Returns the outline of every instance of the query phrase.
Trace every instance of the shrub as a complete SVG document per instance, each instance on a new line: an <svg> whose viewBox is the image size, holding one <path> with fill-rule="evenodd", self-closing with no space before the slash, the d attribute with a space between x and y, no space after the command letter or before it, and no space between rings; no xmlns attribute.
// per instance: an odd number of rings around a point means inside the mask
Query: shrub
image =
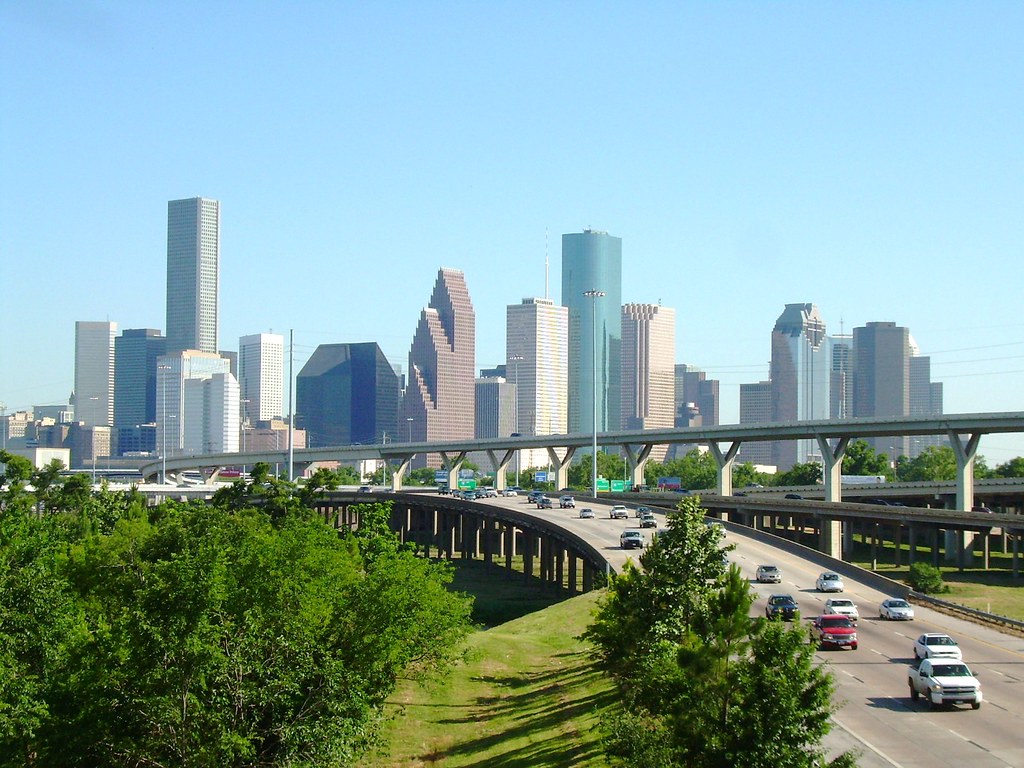
<svg viewBox="0 0 1024 768"><path fill-rule="evenodd" d="M948 591L948 587L944 583L941 572L938 568L923 562L916 562L910 566L909 581L911 586L915 591L926 594L942 593Z"/></svg>

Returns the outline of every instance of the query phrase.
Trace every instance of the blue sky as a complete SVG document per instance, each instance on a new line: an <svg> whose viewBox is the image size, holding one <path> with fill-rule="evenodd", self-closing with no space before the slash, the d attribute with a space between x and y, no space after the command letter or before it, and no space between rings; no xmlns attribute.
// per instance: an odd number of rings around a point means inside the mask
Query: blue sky
<svg viewBox="0 0 1024 768"><path fill-rule="evenodd" d="M297 369L319 343L378 340L390 360L405 367L413 330L440 266L463 269L477 312L478 368L504 359L505 306L545 291L545 253L550 260L550 296L560 298L560 235L593 226L623 238L624 301L661 302L676 309L678 358L722 380L722 422L738 421L738 384L767 378L771 328L787 302L817 303L830 333L884 319L908 327L945 387L946 412L1024 410L1024 320L1020 312L1024 238L1024 4L1007 2L800 3L402 2L357 3L29 2L0 0L0 328L0 399L11 409L65 400L73 386L74 321L112 319L122 328L164 328L166 201L200 194L222 201L221 347L235 348L240 334L295 331ZM982 450L992 465L1024 453L1024 434L983 439Z"/></svg>

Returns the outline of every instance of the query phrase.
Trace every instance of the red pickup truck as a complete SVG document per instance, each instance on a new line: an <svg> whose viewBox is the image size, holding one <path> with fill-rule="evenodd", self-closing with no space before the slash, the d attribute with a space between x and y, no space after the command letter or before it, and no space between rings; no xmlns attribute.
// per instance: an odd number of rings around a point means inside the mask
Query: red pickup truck
<svg viewBox="0 0 1024 768"><path fill-rule="evenodd" d="M816 642L820 647L831 646L838 648L850 648L855 651L858 647L858 640L855 626L849 617L837 614L824 614L813 619L810 629L811 642Z"/></svg>

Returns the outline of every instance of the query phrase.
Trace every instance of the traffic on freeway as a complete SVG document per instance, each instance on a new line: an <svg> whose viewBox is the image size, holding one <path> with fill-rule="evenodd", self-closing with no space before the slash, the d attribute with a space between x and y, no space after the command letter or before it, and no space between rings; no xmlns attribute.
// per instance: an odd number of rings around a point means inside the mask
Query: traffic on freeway
<svg viewBox="0 0 1024 768"><path fill-rule="evenodd" d="M839 598L852 602L859 615L854 624L858 649L847 642L821 644L816 657L831 668L836 681L836 727L825 743L833 754L852 748L858 751L860 768L887 766L901 768L962 768L1024 768L1024 639L937 612L925 605L912 605L912 619L897 620L883 603L894 596L865 585L844 568L841 591L819 591L819 578L831 570L729 529L723 542L737 545L729 557L749 580L757 597L751 615L765 616L771 594L790 594L798 604L798 622L810 633L811 620L825 612L825 602ZM977 710L962 704L949 704L933 709L923 697L913 701L908 686L908 671L915 663L915 641L925 633L942 633L954 638L963 658L983 690L983 702ZM612 505L576 497L577 509L538 509L519 496L482 500L554 520L599 547L617 570L630 558L636 561L644 549L623 548L621 538L624 531L636 531L647 546L657 529L641 529L632 504L627 519L609 518ZM775 565L783 575L780 583L757 583L757 570L762 565ZM658 529L665 526L665 512L654 508ZM594 517L580 518L578 508L593 509ZM822 579L823 587L835 589L830 579ZM836 605L849 613L850 606L841 601Z"/></svg>

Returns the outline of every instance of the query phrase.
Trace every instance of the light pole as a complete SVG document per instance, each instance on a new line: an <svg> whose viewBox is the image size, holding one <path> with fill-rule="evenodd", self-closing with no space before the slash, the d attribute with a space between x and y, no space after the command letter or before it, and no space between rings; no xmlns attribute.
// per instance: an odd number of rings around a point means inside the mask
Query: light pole
<svg viewBox="0 0 1024 768"><path fill-rule="evenodd" d="M513 363L514 373L515 400L514 403L514 431L516 437L520 436L519 413L518 363L525 358L521 355L510 355L507 360ZM516 448L516 472L515 485L519 488L521 469L520 461L521 457L521 451Z"/></svg>
<svg viewBox="0 0 1024 768"><path fill-rule="evenodd" d="M593 348L593 431L592 454L592 492L595 499L597 498L597 444L598 418L597 377L597 340L596 305L597 299L606 296L605 292L593 289L584 292L584 296L592 299Z"/></svg>
<svg viewBox="0 0 1024 768"><path fill-rule="evenodd" d="M161 411L160 415L161 443L161 485L166 484L166 458L167 450L166 446L167 426L168 416L166 410L166 392L168 372L171 370L171 365L158 365L158 372L162 371L161 380Z"/></svg>

